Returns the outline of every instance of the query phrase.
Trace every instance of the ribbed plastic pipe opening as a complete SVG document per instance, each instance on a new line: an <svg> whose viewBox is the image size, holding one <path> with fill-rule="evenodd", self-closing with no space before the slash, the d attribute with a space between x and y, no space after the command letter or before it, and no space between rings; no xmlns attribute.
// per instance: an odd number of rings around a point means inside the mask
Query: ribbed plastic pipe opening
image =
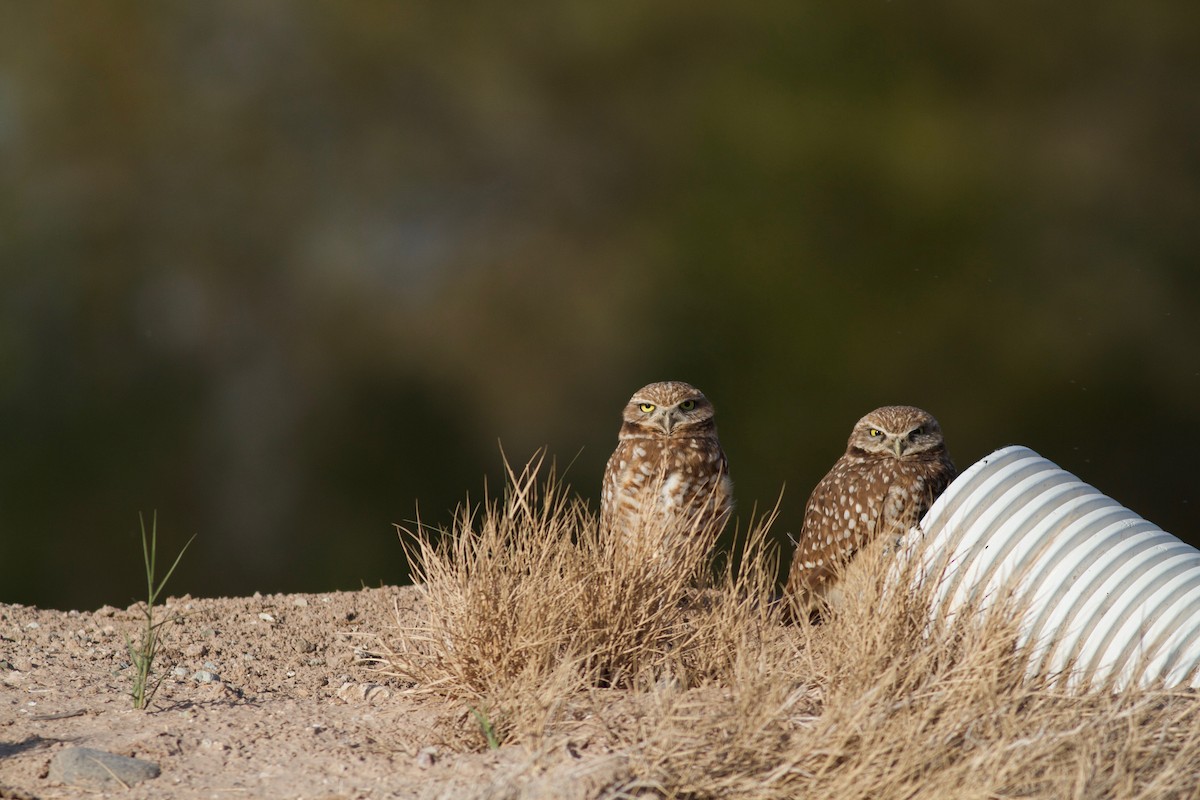
<svg viewBox="0 0 1200 800"><path fill-rule="evenodd" d="M1184 543L1026 447L1014 446L996 451L968 468L950 485L921 521L925 575L938 582L934 600L938 607L952 611L972 599L984 602L1010 590L1026 610L1021 631L1031 654L1030 672L1061 676L1071 685L1086 683L1119 689L1126 686L1200 686L1200 550Z"/></svg>

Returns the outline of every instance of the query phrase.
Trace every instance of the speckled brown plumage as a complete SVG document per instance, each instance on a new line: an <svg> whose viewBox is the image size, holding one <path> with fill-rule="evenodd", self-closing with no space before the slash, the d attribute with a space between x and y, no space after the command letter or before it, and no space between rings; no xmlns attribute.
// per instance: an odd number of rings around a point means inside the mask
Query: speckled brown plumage
<svg viewBox="0 0 1200 800"><path fill-rule="evenodd" d="M602 529L617 539L628 550L650 558L660 557L669 551L676 536L716 533L724 527L733 509L732 488L727 461L717 435L712 404L698 389L686 383L671 381L651 384L638 390L625 406L618 444L608 462L603 481L600 516Z"/></svg>
<svg viewBox="0 0 1200 800"><path fill-rule="evenodd" d="M874 410L858 421L851 432L846 451L814 489L809 498L788 579L788 591L803 607L816 608L835 585L841 571L857 551L884 534L901 535L916 524L957 473L946 450L940 426L932 415L912 406L888 406Z"/></svg>

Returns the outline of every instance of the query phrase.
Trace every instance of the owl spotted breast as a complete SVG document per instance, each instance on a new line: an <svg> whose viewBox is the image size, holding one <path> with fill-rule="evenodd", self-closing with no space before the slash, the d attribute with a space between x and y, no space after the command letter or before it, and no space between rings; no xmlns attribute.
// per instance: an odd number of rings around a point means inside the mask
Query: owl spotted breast
<svg viewBox="0 0 1200 800"><path fill-rule="evenodd" d="M844 454L816 486L808 501L788 580L788 593L810 611L824 604L836 605L838 577L855 553L883 535L900 536L916 524L957 473L945 447L940 425L930 413L910 406L886 406L871 412L855 423Z"/></svg>
<svg viewBox="0 0 1200 800"><path fill-rule="evenodd" d="M622 550L650 559L664 557L674 546L709 535L715 537L725 525L733 509L732 488L726 457L718 440L712 403L696 388L684 382L669 381L650 384L635 392L623 412L618 444L607 464L603 482L600 512L601 531L614 537Z"/></svg>

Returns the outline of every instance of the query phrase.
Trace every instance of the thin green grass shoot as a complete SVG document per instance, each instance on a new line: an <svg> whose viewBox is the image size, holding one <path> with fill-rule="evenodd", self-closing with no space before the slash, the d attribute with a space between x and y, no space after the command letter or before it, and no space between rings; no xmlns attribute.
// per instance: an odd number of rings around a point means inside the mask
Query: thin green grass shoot
<svg viewBox="0 0 1200 800"><path fill-rule="evenodd" d="M189 538L162 579L156 582L157 532L157 512L152 515L151 531L148 538L143 516L139 512L139 521L147 586L147 600L142 610L144 621L137 643L127 636L127 647L133 668L131 695L134 708L141 710L146 709L161 683L161 678L152 678L153 665L158 653L161 640L160 631L164 624L178 619L178 615L171 615L163 619L155 620L154 607L166 585L195 536Z"/></svg>

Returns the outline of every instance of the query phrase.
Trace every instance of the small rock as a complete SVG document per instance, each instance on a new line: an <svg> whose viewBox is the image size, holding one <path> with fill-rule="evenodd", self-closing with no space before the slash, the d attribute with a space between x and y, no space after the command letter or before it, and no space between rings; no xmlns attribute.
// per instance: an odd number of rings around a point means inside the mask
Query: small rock
<svg viewBox="0 0 1200 800"><path fill-rule="evenodd" d="M391 692L387 687L376 684L358 684L346 682L336 692L336 696L343 701L348 703L355 702L364 702L370 705L384 701L391 696Z"/></svg>
<svg viewBox="0 0 1200 800"><path fill-rule="evenodd" d="M184 679L187 677L188 671L185 667L181 666L177 666L172 670L172 674L179 679Z"/></svg>
<svg viewBox="0 0 1200 800"><path fill-rule="evenodd" d="M117 755L93 748L74 747L61 750L51 761L49 775L51 780L79 787L95 789L115 788L122 785L129 786L144 780L157 777L161 771L158 764L145 760Z"/></svg>
<svg viewBox="0 0 1200 800"><path fill-rule="evenodd" d="M294 601L294 605L300 607L308 607L309 603L306 597L297 597Z"/></svg>
<svg viewBox="0 0 1200 800"><path fill-rule="evenodd" d="M209 670L197 670L192 676L192 680L202 683L213 683L220 682L220 678L218 674Z"/></svg>
<svg viewBox="0 0 1200 800"><path fill-rule="evenodd" d="M271 614L263 612L258 614L258 618L263 621L270 623L275 623L275 618Z"/></svg>
<svg viewBox="0 0 1200 800"><path fill-rule="evenodd" d="M40 624L35 621L30 621L32 622L27 623L26 628L29 629L36 629L40 628Z"/></svg>
<svg viewBox="0 0 1200 800"><path fill-rule="evenodd" d="M437 756L437 748L432 746L428 746L421 749L418 753L416 759L416 765L422 769L428 769L435 764Z"/></svg>

